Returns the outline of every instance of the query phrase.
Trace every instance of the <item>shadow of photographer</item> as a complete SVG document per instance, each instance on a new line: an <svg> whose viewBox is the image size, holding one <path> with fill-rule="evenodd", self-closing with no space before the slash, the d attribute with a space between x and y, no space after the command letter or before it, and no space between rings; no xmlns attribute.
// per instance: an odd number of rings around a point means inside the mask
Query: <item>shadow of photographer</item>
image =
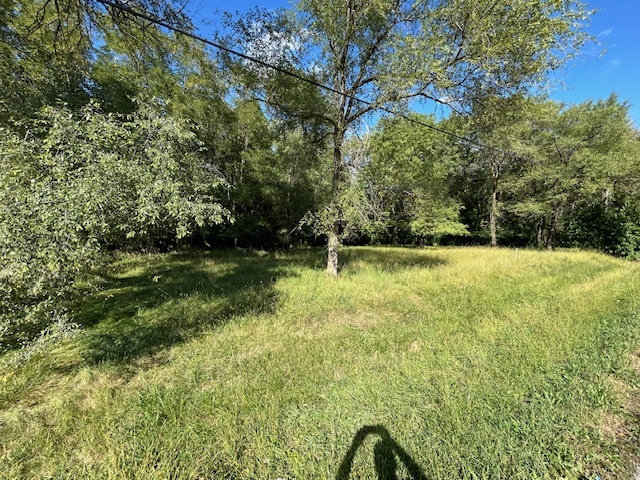
<svg viewBox="0 0 640 480"><path fill-rule="evenodd" d="M360 428L354 437L350 447L342 460L336 475L336 480L349 480L352 469L355 456L358 450L370 435L378 436L379 438L374 447L374 463L378 480L398 480L398 461L402 463L408 472L412 480L427 480L426 475L420 467L413 459L391 436L386 428L381 425L373 425Z"/></svg>

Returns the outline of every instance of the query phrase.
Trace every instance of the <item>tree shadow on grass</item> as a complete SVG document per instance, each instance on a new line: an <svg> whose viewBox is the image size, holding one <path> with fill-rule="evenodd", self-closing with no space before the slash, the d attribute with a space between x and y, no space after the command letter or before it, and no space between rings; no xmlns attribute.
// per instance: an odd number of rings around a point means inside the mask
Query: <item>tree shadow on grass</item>
<svg viewBox="0 0 640 480"><path fill-rule="evenodd" d="M152 354L170 345L185 341L204 329L220 325L235 317L251 313L258 314L274 312L278 297L274 285L279 278L295 274L292 266L309 264L314 260L310 255L278 257L274 255L250 255L231 252L217 252L212 254L175 254L141 257L120 267L124 275L103 275L106 281L106 289L82 304L78 322L88 327L82 338L82 355L88 363L127 362L143 355Z"/></svg>
<svg viewBox="0 0 640 480"><path fill-rule="evenodd" d="M447 264L447 260L443 257L427 250L412 248L388 247L354 247L345 249L341 254L342 269L349 272L357 272L363 269L368 268L387 273L392 273L409 269L416 269L433 268Z"/></svg>
<svg viewBox="0 0 640 480"><path fill-rule="evenodd" d="M223 324L233 318L249 314L273 313L279 297L274 285L280 278L295 275L298 268L318 270L324 269L325 256L321 250L304 250L295 252L283 253L219 251L208 253L175 254L135 256L115 264L111 271L101 274L106 283L103 291L87 299L81 306L77 322L86 327L81 342L82 355L87 363L116 362L127 362L144 355L152 354L171 345L185 341L207 328ZM352 273L366 266L390 272L401 268L418 267L431 267L445 263L442 259L423 251L396 249L355 248L343 250L343 260Z"/></svg>
<svg viewBox="0 0 640 480"><path fill-rule="evenodd" d="M410 476L411 480L427 480L426 474L415 461L390 435L387 429L381 425L375 425L361 427L354 437L349 449L342 460L336 475L336 480L349 480L352 471L354 459L358 450L370 435L380 437L374 447L374 464L378 480L398 480L398 461L402 464Z"/></svg>

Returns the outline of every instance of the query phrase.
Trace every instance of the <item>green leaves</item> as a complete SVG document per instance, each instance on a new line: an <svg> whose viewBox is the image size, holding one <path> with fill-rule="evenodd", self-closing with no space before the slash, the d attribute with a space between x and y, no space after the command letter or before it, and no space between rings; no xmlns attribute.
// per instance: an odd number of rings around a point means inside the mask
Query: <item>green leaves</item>
<svg viewBox="0 0 640 480"><path fill-rule="evenodd" d="M482 141L518 155L502 155L498 152L480 151L469 154L471 161L464 172L471 173L475 167L483 172L483 186L475 195L489 198L493 189L499 200L498 208L505 229L503 233L525 237L527 243L533 243L532 234L537 236L537 244L551 249L575 219L581 219L582 229L592 230L595 238L600 225L584 225L583 209L591 210L594 205L617 201L624 204L628 195L637 196L636 184L638 159L637 135L628 118L628 106L612 96L605 100L569 106L546 100L515 97L507 99L493 98L485 100L477 109L470 127ZM579 245L595 246L580 233ZM572 240L565 238L564 243L576 241ZM518 222L525 222L525 230Z"/></svg>
<svg viewBox="0 0 640 480"><path fill-rule="evenodd" d="M0 221L0 323L4 331L0 343L14 343L28 340L64 313L79 288L77 283L100 261L101 252L107 247L124 247L132 244L153 245L160 239L180 239L190 234L195 227L220 223L230 215L215 199L223 182L213 165L206 163L201 146L185 122L162 114L157 106L140 104L137 112L128 119L101 113L95 105L89 105L76 115L64 108L46 108L35 122L22 126L30 132L22 138L6 130L0 141L0 203L2 210Z"/></svg>
<svg viewBox="0 0 640 480"><path fill-rule="evenodd" d="M421 127L405 120L387 119L381 121L380 126L373 136L371 146L371 159L365 170L369 194L386 214L388 222L387 228L398 229L400 223L405 222L410 231L405 233L415 237L436 239L446 235L465 235L466 229L458 220L459 205L449 196L449 169L457 159L455 147L442 134L426 127ZM433 118L420 115L414 115L420 122L435 125Z"/></svg>

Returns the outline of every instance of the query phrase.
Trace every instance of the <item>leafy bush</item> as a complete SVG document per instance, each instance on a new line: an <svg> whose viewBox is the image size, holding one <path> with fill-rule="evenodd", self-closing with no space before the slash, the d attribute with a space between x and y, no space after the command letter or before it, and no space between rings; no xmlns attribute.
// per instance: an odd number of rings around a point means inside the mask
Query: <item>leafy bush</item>
<svg viewBox="0 0 640 480"><path fill-rule="evenodd" d="M636 260L640 255L640 238L639 205L631 199L614 200L608 206L601 203L592 205L578 211L570 223L567 233L568 242L574 246L599 249L610 254Z"/></svg>
<svg viewBox="0 0 640 480"><path fill-rule="evenodd" d="M184 121L164 115L160 107L141 103L137 112L129 117L101 113L97 105L91 104L76 114L63 107L44 109L36 120L0 133L0 308L0 349L27 342L57 324L63 332L68 321L68 307L79 290L78 283L100 260L102 251L108 246L120 247L158 237L179 239L189 234L195 226L222 222L229 214L215 200L216 188L223 183L214 166L207 162L206 153Z"/></svg>

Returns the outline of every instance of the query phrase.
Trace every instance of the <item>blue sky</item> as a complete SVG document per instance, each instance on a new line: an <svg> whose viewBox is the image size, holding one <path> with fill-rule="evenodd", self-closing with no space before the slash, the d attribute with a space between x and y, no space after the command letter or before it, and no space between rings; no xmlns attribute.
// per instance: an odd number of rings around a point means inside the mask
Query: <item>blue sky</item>
<svg viewBox="0 0 640 480"><path fill-rule="evenodd" d="M631 105L630 113L636 127L640 127L640 0L592 0L588 2L590 8L599 10L593 15L587 31L596 38L599 45L588 45L583 54L555 76L565 84L564 88L558 87L550 96L554 99L568 103L577 103L592 99L596 100L606 98L613 92L617 93L621 100L627 100Z"/></svg>
<svg viewBox="0 0 640 480"><path fill-rule="evenodd" d="M596 43L587 45L581 55L572 61L563 69L552 76L554 85L550 98L570 104L607 98L610 94L615 92L621 100L626 100L631 104L630 115L636 126L640 129L640 51L640 0L587 0L588 8L598 10L592 17L586 32L596 38ZM212 28L216 28L219 15L216 10L242 12L257 6L269 9L289 6L288 0L242 0L224 1L190 0L190 10L196 24L202 26L200 32L207 37ZM202 23L205 18L213 22L207 27Z"/></svg>

